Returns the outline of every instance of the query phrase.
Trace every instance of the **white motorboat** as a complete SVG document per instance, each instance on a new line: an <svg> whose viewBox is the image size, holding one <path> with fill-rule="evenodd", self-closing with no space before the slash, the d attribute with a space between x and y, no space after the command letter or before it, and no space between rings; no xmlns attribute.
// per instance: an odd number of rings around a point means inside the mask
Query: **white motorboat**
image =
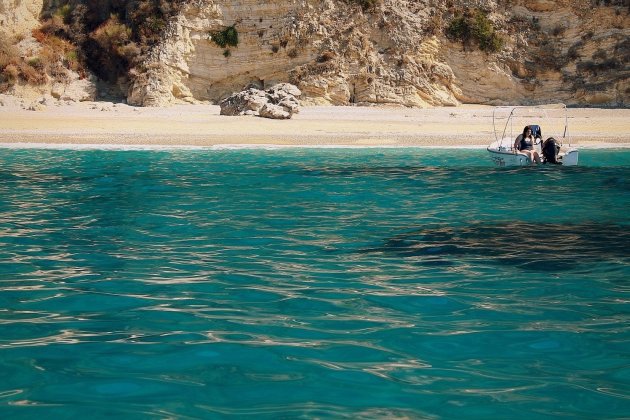
<svg viewBox="0 0 630 420"><path fill-rule="evenodd" d="M528 106L495 107L493 114L493 124L495 139L487 148L491 158L497 166L523 166L532 164L528 155L519 152L513 145L523 130L524 126L532 127L536 139L534 147L541 157L543 163L560 164L567 166L574 166L578 164L578 150L571 142L568 136L568 120L566 104L549 104L548 105ZM545 141L543 135L547 136Z"/></svg>

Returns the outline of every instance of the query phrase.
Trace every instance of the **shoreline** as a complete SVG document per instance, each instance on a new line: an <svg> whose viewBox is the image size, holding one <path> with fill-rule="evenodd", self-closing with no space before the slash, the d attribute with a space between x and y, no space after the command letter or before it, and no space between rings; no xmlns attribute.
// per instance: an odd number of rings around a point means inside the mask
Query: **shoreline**
<svg viewBox="0 0 630 420"><path fill-rule="evenodd" d="M122 104L99 102L65 104L56 103L37 111L25 110L15 102L11 104L5 99L5 105L0 107L0 148L123 149L234 149L257 148L266 149L297 148L485 148L494 138L492 114L494 107L481 105L464 105L457 107L428 108L319 106L305 107L290 120L272 120L250 116L219 116L219 107L215 105L178 105L162 108L138 108ZM570 108L568 112L570 144L581 148L630 148L630 109ZM543 128L544 137L557 134Z"/></svg>
<svg viewBox="0 0 630 420"><path fill-rule="evenodd" d="M216 144L204 146L196 146L181 144L162 145L158 144L86 143L54 143L32 142L6 142L0 144L0 149L33 150L65 150L86 151L90 150L113 151L177 151L181 150L198 151L250 150L265 150L269 151L291 149L415 149L438 150L485 150L487 146L483 145L357 145L338 145L316 144L295 145L283 144L256 144L248 143ZM630 143L592 143L587 145L579 145L579 149L586 150L630 149Z"/></svg>

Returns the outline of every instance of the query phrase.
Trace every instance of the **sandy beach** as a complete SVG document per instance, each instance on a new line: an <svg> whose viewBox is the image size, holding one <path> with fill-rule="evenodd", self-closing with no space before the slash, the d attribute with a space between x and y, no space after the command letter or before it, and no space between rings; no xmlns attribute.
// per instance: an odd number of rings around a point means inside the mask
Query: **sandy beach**
<svg viewBox="0 0 630 420"><path fill-rule="evenodd" d="M213 105L179 105L166 108L140 108L105 102L54 104L37 111L26 110L16 102L7 106L6 102L0 109L0 142L11 147L20 143L35 144L186 146L201 146L268 145L322 147L347 146L432 146L485 147L494 137L491 106L467 105L457 107L421 109L378 107L304 107L290 120L272 120L251 116L229 117L219 115L220 107ZM572 141L581 147L630 147L630 109L613 109L569 108L569 134Z"/></svg>

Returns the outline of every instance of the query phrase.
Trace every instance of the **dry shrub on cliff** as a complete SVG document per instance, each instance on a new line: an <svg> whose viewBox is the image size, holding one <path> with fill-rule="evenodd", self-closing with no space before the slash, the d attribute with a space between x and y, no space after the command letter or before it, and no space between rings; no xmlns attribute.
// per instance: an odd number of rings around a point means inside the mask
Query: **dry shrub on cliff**
<svg viewBox="0 0 630 420"><path fill-rule="evenodd" d="M7 88L15 84L20 76L20 71L16 64L11 63L3 68L2 74L0 77L1 82L0 85L0 92L6 91Z"/></svg>
<svg viewBox="0 0 630 420"><path fill-rule="evenodd" d="M172 8L170 3L165 1L148 1L146 0L135 3L137 6L130 15L129 23L131 27L135 27L136 39L143 44L148 45L153 45L159 40L159 36L166 26L166 18L170 13Z"/></svg>
<svg viewBox="0 0 630 420"><path fill-rule="evenodd" d="M57 15L53 15L52 17L43 21L38 31L43 34L48 35L64 36L67 31L67 26L64 22L63 16ZM40 38L37 40L41 42Z"/></svg>
<svg viewBox="0 0 630 420"><path fill-rule="evenodd" d="M493 23L488 18L485 12L478 9L471 9L457 15L451 21L446 30L446 34L453 39L459 40L465 45L476 44L481 50L489 52L499 52L503 47L504 41L502 37L496 33Z"/></svg>
<svg viewBox="0 0 630 420"><path fill-rule="evenodd" d="M91 33L91 38L95 40L102 48L111 52L115 52L117 48L122 46L129 42L131 34L131 29L124 24L119 22L117 15L111 14L109 19L102 24Z"/></svg>
<svg viewBox="0 0 630 420"><path fill-rule="evenodd" d="M19 77L19 69L16 64L20 58L17 50L9 40L5 36L0 36L0 92L3 92L16 83Z"/></svg>
<svg viewBox="0 0 630 420"><path fill-rule="evenodd" d="M41 70L56 81L65 81L69 75L68 70L76 71L81 75L85 75L85 59L81 46L85 38L82 27L85 19L83 15L87 9L83 4L75 7L70 4L66 3L44 14L41 26L32 32L33 37L42 45L37 57L41 63Z"/></svg>
<svg viewBox="0 0 630 420"><path fill-rule="evenodd" d="M113 14L107 20L90 33L89 39L93 42L86 42L86 51L89 57L100 64L99 68L96 70L98 75L106 80L115 81L119 75L125 74L130 65L139 53L139 49L131 42L132 30L128 26L120 22L117 15Z"/></svg>
<svg viewBox="0 0 630 420"><path fill-rule="evenodd" d="M5 37L0 37L0 92L4 92L17 83L21 81L35 85L39 85L45 83L47 79L45 69L45 65L40 57L36 56L26 57L20 56L19 52L12 41Z"/></svg>
<svg viewBox="0 0 630 420"><path fill-rule="evenodd" d="M444 24L442 14L431 9L430 14L430 18L424 29L425 34L430 35L428 36L436 35L441 32L442 32Z"/></svg>
<svg viewBox="0 0 630 420"><path fill-rule="evenodd" d="M44 84L47 80L47 76L44 65L38 60L33 60L25 61L23 60L18 63L20 78L29 84L36 85L40 85Z"/></svg>
<svg viewBox="0 0 630 420"><path fill-rule="evenodd" d="M0 33L0 67L3 67L9 64L12 58L19 56L17 49L14 45L9 38Z"/></svg>
<svg viewBox="0 0 630 420"><path fill-rule="evenodd" d="M20 81L22 81L32 85L40 85L46 82L47 78L46 73L42 70L37 61L31 61L30 63L20 58L12 60L0 70L0 92L4 92L11 87Z"/></svg>
<svg viewBox="0 0 630 420"><path fill-rule="evenodd" d="M132 31L131 38L139 47L143 53L146 53L150 46L154 45L162 39L162 34L167 27L169 19L177 13L185 2L185 0L141 0L133 2L126 2L122 1L118 3L114 2L110 7Z"/></svg>
<svg viewBox="0 0 630 420"><path fill-rule="evenodd" d="M73 51L66 51L64 61L67 67L81 67L81 62L104 80L114 81L126 76L131 68L149 51L150 47L161 39L169 18L178 12L185 0L141 0L130 2L115 0L57 0L54 7L44 12L42 16L44 20L38 40L43 41L43 36L54 35L77 46Z"/></svg>
<svg viewBox="0 0 630 420"><path fill-rule="evenodd" d="M354 3L358 4L364 10L362 11L367 11L374 8L379 4L380 4L381 0L350 0Z"/></svg>
<svg viewBox="0 0 630 420"><path fill-rule="evenodd" d="M67 26L62 22L60 17L57 16L44 22L40 28L36 29L32 32L33 36L42 46L38 56L42 63L42 70L53 78L53 80L65 80L67 76L67 69L79 72L82 72L83 66L77 46L67 39Z"/></svg>
<svg viewBox="0 0 630 420"><path fill-rule="evenodd" d="M161 40L169 18L178 12L185 0L140 0L129 2L118 0L57 0L53 2L45 2L47 9L42 12L42 26L33 32L33 36L42 46L36 57L21 58L17 50L10 48L16 41L0 40L4 45L0 45L0 89L4 90L21 80L31 84L44 83L50 75L53 80L66 78L68 68L84 74L84 69L89 68L101 78L110 81L116 81L127 76L130 70L149 50L152 45Z"/></svg>

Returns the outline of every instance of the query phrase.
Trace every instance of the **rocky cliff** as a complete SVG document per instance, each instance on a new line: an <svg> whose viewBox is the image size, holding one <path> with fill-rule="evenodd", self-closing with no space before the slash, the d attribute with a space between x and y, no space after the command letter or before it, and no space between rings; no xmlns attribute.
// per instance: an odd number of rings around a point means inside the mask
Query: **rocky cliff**
<svg viewBox="0 0 630 420"><path fill-rule="evenodd" d="M39 24L38 19L43 7L44 0L0 0L0 34L7 36L13 36L26 34Z"/></svg>
<svg viewBox="0 0 630 420"><path fill-rule="evenodd" d="M422 107L474 103L502 104L557 102L585 106L629 106L630 17L628 1L570 0L317 0L194 0L186 2L165 27L161 40L129 74L128 102L135 105L161 106L179 102L217 101L250 85L263 89L277 82L290 82L300 87L303 104L391 104ZM482 30L497 36L496 48L483 48L483 40L475 39ZM454 22L469 16L473 26L454 32ZM9 3L28 3L17 0L0 0L0 14L6 17ZM236 39L225 41L229 29Z"/></svg>
<svg viewBox="0 0 630 420"><path fill-rule="evenodd" d="M27 100L24 104L30 109L40 109L47 103L55 99L73 101L95 100L96 96L96 78L88 74L80 74L72 68L69 52L76 48L69 43L60 39L55 43L34 36L41 26L40 17L47 4L45 0L0 0L0 93L8 93Z"/></svg>
<svg viewBox="0 0 630 420"><path fill-rule="evenodd" d="M163 43L157 47L136 78L130 91L130 103L161 105L180 99L216 100L249 84L261 87L283 81L294 83L302 90L304 103L359 104L401 104L409 106L455 105L462 96L461 87L455 83L455 76L443 56L445 52L439 39L424 33L430 18L430 10L398 0L385 0L377 9L365 11L357 4L329 0L317 1L241 0L232 2L197 1L187 6L169 27ZM210 34L231 26L238 30L239 45L228 49L218 46L212 39Z"/></svg>

